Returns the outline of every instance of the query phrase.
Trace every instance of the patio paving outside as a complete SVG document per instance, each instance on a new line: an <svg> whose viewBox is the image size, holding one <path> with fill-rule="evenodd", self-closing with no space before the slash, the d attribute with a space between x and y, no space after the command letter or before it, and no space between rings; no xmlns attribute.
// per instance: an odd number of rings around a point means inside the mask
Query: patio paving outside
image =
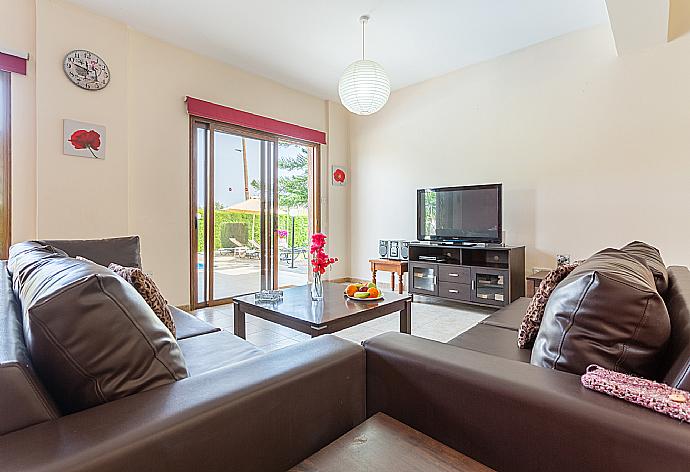
<svg viewBox="0 0 690 472"><path fill-rule="evenodd" d="M217 252L214 256L214 293L216 299L230 297L260 291L260 259L231 255L222 255ZM290 261L280 260L278 266L278 280L281 287L304 285L308 283L308 272L309 261L304 255L300 255L295 258L294 268L290 268ZM199 287L203 287L203 271L198 269Z"/></svg>

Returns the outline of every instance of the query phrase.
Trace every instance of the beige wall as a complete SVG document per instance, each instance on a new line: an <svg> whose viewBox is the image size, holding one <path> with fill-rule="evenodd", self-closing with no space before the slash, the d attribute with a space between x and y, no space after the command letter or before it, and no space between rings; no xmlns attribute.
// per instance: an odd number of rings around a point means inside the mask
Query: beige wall
<svg viewBox="0 0 690 472"><path fill-rule="evenodd" d="M349 182L344 186L333 186L331 176L332 166L337 165L349 169L349 113L341 104L328 101L327 107L329 143L326 147L326 157L323 161L324 170L322 188L326 191L322 192L326 199L323 205L324 213L322 230L328 235L328 253L334 257L338 257L339 261L330 268L329 277L335 279L350 276L350 260L349 256L350 248L350 186Z"/></svg>
<svg viewBox="0 0 690 472"><path fill-rule="evenodd" d="M57 0L4 0L0 4L0 14L13 28L0 30L0 47L32 52L28 77L13 77L13 183L13 241L35 238L84 238L139 234L142 238L142 254L145 270L153 272L155 280L171 303L187 305L189 290L189 124L183 99L188 95L308 127L330 132L330 115L337 115L333 120L334 143L324 147L324 160L333 155L337 162L347 161L347 119L332 110L327 102L254 75L176 47L131 30L127 26ZM83 91L71 84L62 72L62 60L67 51L78 48L91 49L108 62L112 78L107 88L98 92ZM105 160L92 160L62 155L62 121L65 117L106 126L107 148ZM348 218L346 191L329 196L330 187L324 186L322 202L327 207L332 204L340 211L331 214L330 224L341 230L345 227L339 220ZM332 235L331 243L345 251L349 248L346 235ZM338 253L346 260L347 253Z"/></svg>
<svg viewBox="0 0 690 472"><path fill-rule="evenodd" d="M571 254L576 260L606 246L618 246L637 238L658 245L668 263L690 265L687 243L690 233L688 213L690 166L688 135L690 128L690 36L646 51L617 57L609 28L602 27L565 36L395 92L382 111L372 116L352 118L350 126L352 172L351 207L352 273L357 276L368 275L367 259L376 254L378 238L415 238L415 188L497 182L504 183L504 222L508 243L527 245L527 266L553 267L555 253ZM376 216L371 215L363 201L376 203Z"/></svg>
<svg viewBox="0 0 690 472"><path fill-rule="evenodd" d="M36 70L37 138L37 236L41 238L87 238L126 235L128 231L127 196L128 191L127 74L127 49L128 31L123 25L61 2L49 0L39 0L36 6ZM86 91L74 86L65 76L63 69L63 56L72 49L89 49L106 60L112 75L110 83L104 90L96 92ZM64 118L103 125L106 129L106 159L100 160L62 155L63 122ZM64 25L80 25L71 28Z"/></svg>

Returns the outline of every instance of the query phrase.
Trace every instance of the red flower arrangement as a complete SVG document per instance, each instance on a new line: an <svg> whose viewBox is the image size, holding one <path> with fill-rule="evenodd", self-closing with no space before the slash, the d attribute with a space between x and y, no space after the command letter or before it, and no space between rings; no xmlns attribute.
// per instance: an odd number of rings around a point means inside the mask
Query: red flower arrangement
<svg viewBox="0 0 690 472"><path fill-rule="evenodd" d="M98 151L101 145L100 134L94 130L89 131L82 129L74 132L70 137L69 141L75 149L88 149L94 158L98 158L93 151Z"/></svg>
<svg viewBox="0 0 690 472"><path fill-rule="evenodd" d="M338 261L338 258L333 258L325 253L324 249L326 242L327 236L321 233L314 233L311 239L312 243L310 249L310 254L313 256L311 261L313 273L324 274L327 267L332 264Z"/></svg>

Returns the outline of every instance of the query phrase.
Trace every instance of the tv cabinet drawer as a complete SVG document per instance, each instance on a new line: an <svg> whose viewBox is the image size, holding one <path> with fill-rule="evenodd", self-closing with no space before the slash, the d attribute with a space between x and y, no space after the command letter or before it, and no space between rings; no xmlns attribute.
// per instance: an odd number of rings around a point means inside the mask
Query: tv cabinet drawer
<svg viewBox="0 0 690 472"><path fill-rule="evenodd" d="M408 289L410 293L416 294L438 296L438 265L434 264L418 262L409 262L409 282Z"/></svg>
<svg viewBox="0 0 690 472"><path fill-rule="evenodd" d="M438 296L448 298L467 301L471 300L471 289L469 284L464 284L444 282L440 282L438 288Z"/></svg>
<svg viewBox="0 0 690 472"><path fill-rule="evenodd" d="M470 267L457 266L449 265L439 265L439 280L442 282L446 282L466 284L470 284L471 280L471 271Z"/></svg>

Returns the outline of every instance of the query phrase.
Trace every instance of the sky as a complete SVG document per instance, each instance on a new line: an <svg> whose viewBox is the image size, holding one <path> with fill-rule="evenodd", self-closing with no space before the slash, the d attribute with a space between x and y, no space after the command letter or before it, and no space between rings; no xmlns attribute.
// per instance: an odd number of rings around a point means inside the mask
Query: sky
<svg viewBox="0 0 690 472"><path fill-rule="evenodd" d="M226 208L245 200L242 149L242 141L239 136L220 132L216 132L214 145L215 151L215 159L214 163L215 171L214 200L221 203ZM260 181L261 140L246 138L250 197L259 197L258 193L251 185L252 180ZM293 145L279 147L279 152L283 155L295 157L303 146ZM197 155L203 155L205 144L204 139L197 139L198 146ZM199 191L203 188L203 169L197 171ZM198 205L203 207L203 192L198 191ZM280 169L280 175L290 175L291 172ZM206 131L198 130L201 136Z"/></svg>

